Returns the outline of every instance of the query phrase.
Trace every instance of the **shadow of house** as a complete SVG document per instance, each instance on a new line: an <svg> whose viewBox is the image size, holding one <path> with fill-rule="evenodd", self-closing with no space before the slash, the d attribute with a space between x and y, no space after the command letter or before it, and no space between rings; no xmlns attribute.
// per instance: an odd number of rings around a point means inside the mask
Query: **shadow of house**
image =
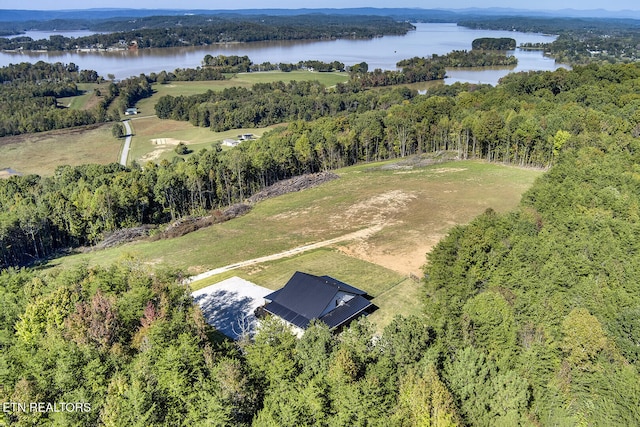
<svg viewBox="0 0 640 427"><path fill-rule="evenodd" d="M253 335L257 326L257 320L253 311L262 304L265 296L273 291L237 277L233 277L195 291L191 293L195 303L199 305L207 322L229 338L236 340L243 337Z"/></svg>
<svg viewBox="0 0 640 427"><path fill-rule="evenodd" d="M231 291L224 289L220 289L210 293L196 296L193 300L200 306L204 316L208 323L230 338L236 340L247 334L250 335L254 332L257 320L253 312L255 300L238 292Z"/></svg>

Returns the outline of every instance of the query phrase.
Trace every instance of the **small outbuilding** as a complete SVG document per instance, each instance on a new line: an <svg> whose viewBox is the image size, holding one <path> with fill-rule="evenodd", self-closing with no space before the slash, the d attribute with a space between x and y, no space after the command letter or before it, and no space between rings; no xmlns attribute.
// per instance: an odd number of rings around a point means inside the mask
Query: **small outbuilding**
<svg viewBox="0 0 640 427"><path fill-rule="evenodd" d="M266 303L261 309L265 312L278 317L302 332L307 328L313 319L317 319L328 325L330 329L338 329L346 325L354 319L370 310L374 307L367 297L366 292L333 278L329 276L317 276L301 272L296 272L283 288L264 296Z"/></svg>
<svg viewBox="0 0 640 427"><path fill-rule="evenodd" d="M127 108L125 112L125 115L137 115L138 113L138 112L137 108L133 107L134 108Z"/></svg>
<svg viewBox="0 0 640 427"><path fill-rule="evenodd" d="M231 139L224 139L222 143L223 146L233 147L237 146L240 142L239 140Z"/></svg>

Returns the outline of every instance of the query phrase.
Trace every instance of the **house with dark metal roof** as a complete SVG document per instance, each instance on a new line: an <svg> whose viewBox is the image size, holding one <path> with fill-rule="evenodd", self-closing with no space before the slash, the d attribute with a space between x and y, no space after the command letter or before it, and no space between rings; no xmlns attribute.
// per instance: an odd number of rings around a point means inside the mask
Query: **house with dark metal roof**
<svg viewBox="0 0 640 427"><path fill-rule="evenodd" d="M313 319L317 319L327 324L331 330L345 325L355 318L374 307L367 297L366 292L333 278L329 276L317 276L301 272L296 272L283 288L265 296L266 304L261 308L266 312L278 317L301 330L305 330Z"/></svg>

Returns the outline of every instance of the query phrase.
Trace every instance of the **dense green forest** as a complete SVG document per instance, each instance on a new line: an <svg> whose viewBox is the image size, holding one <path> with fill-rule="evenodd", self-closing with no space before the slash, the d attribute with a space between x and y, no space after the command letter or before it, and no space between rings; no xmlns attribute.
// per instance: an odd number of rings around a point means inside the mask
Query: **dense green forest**
<svg viewBox="0 0 640 427"><path fill-rule="evenodd" d="M151 82L146 76L132 77L116 84L110 83L107 90L102 93L100 102L91 110L70 109L58 104L57 98L76 96L80 94L77 83L99 82L103 80L94 70L79 70L75 64L49 64L39 60L36 64L25 63L15 64L0 68L0 136L23 134L119 120L121 112L141 99L152 95Z"/></svg>
<svg viewBox="0 0 640 427"><path fill-rule="evenodd" d="M25 63L0 68L0 136L10 135L83 125L107 120L106 102L102 104L94 111L74 111L58 108L57 98L75 96L79 94L77 83L96 82L98 78L96 71L79 70L75 64L49 64L41 61L35 64Z"/></svg>
<svg viewBox="0 0 640 427"><path fill-rule="evenodd" d="M537 421L544 425L637 425L640 419L637 401L640 396L637 313L640 302L638 249L639 217L638 143L636 138L602 136L589 138L590 147L566 150L560 155L561 160L526 193L518 210L502 216L489 211L467 226L454 229L429 256L425 294L427 323L433 327L447 356L443 365L453 394L459 398L462 416L475 425L494 425L499 420L508 425ZM499 379L512 377L500 392L513 399L509 405L491 390ZM491 408L498 410L498 417L492 419Z"/></svg>
<svg viewBox="0 0 640 427"><path fill-rule="evenodd" d="M0 136L13 135L45 131L119 120L122 113L141 99L151 96L153 92L152 83L164 84L173 81L209 81L226 79L225 73L239 73L237 65L199 67L195 69L186 69L178 68L172 71L151 72L148 77L143 74L116 82L109 82L106 89L97 89L96 93L100 100L94 108L86 110L71 109L59 103L57 98L71 97L83 94L78 88L78 83L104 83L104 78L92 70L80 70L76 64L48 63L40 61L33 64L26 62L0 67Z"/></svg>
<svg viewBox="0 0 640 427"><path fill-rule="evenodd" d="M640 151L636 137L592 134L573 138L578 146L563 149L556 164L527 192L517 210L501 215L489 210L468 225L456 227L431 252L425 274L423 317L397 318L378 336L364 318L337 335L317 323L299 340L278 321L266 321L253 339L244 339L233 345L220 339L207 324L173 271L150 270L130 258L108 267L79 267L69 270L6 270L0 274L0 299L3 309L0 319L0 399L5 402L88 402L90 411L44 413L2 412L3 421L17 425L119 425L395 426L632 425L640 423L638 353L639 262Z"/></svg>

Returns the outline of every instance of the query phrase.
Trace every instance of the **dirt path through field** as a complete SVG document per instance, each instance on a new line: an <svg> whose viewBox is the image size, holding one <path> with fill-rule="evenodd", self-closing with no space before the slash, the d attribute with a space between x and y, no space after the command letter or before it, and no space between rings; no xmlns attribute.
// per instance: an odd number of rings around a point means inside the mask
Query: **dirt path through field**
<svg viewBox="0 0 640 427"><path fill-rule="evenodd" d="M364 240L382 229L383 225L376 225L351 233L331 239L297 247L286 251L233 264L217 268L191 277L186 280L186 283L190 283L232 270L252 265L284 258L311 250L320 248L347 241Z"/></svg>

